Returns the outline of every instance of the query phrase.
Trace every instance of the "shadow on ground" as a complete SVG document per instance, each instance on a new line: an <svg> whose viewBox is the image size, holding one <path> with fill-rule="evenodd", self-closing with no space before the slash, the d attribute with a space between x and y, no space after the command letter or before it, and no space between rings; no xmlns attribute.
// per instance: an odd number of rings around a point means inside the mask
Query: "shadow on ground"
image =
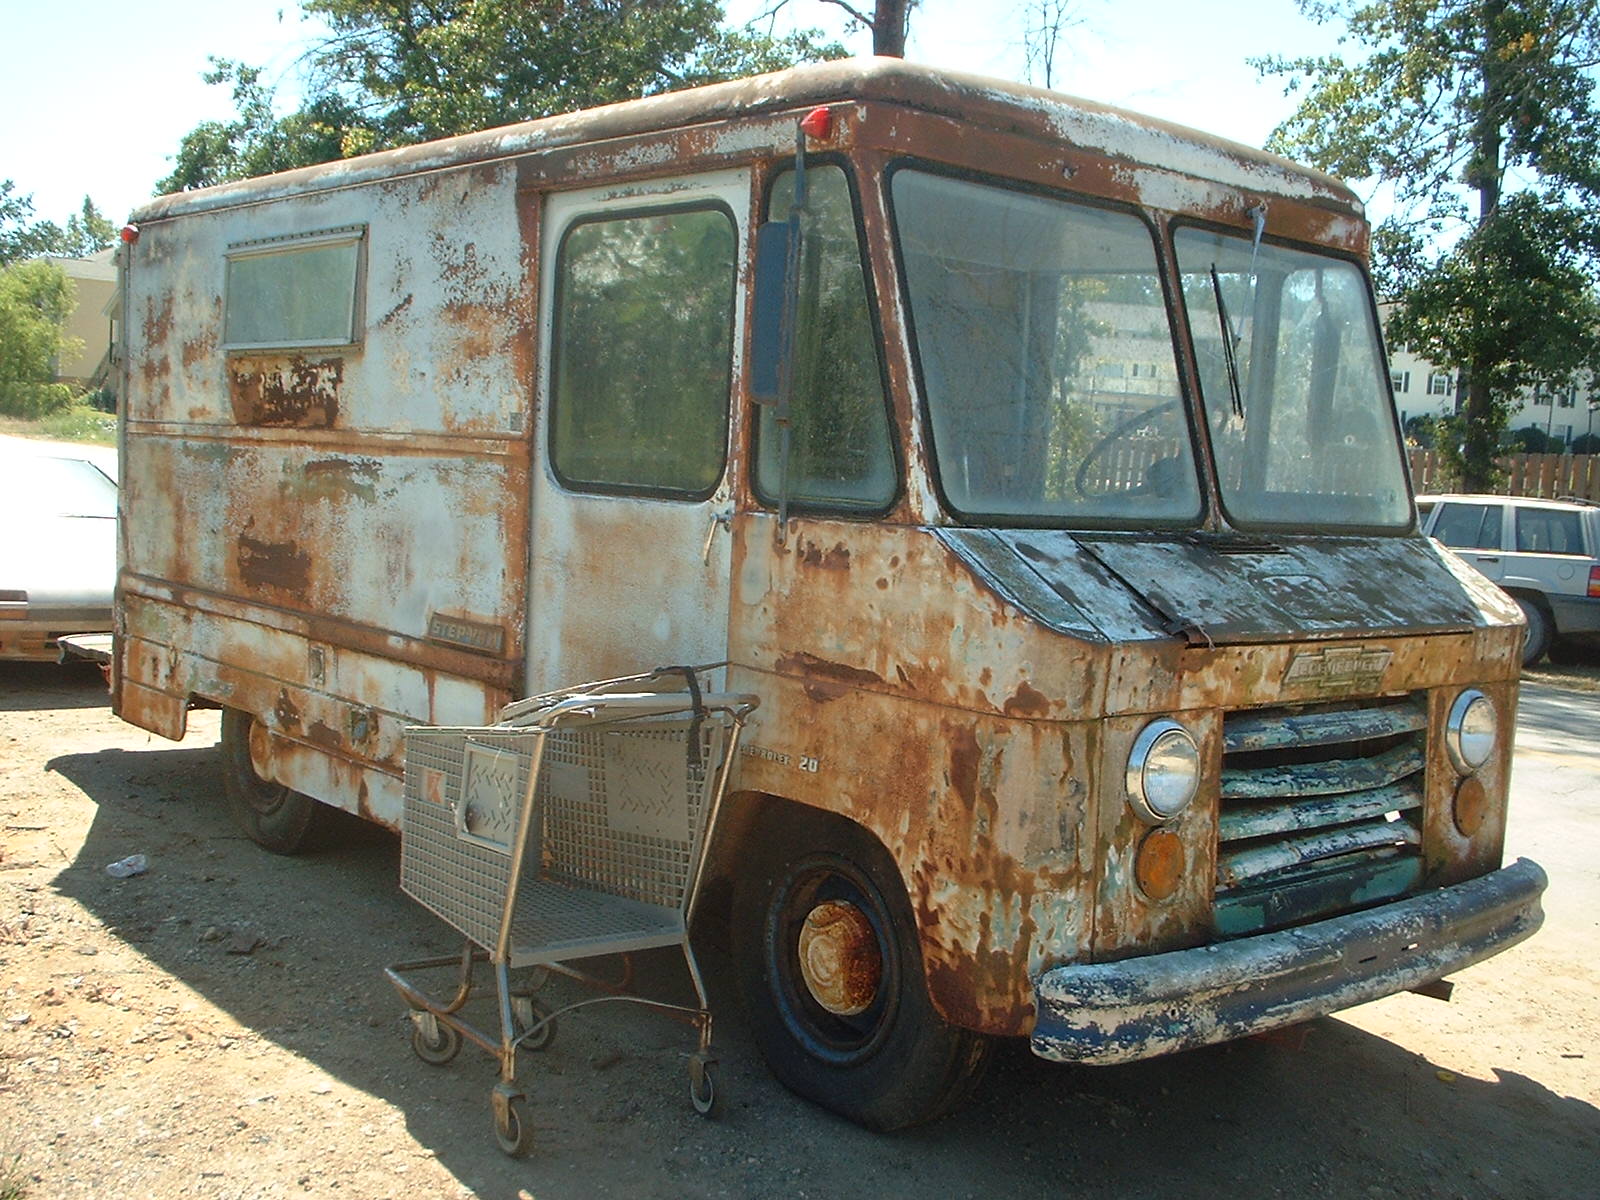
<svg viewBox="0 0 1600 1200"><path fill-rule="evenodd" d="M82 852L54 883L155 964L252 1029L404 1113L410 1133L465 1185L484 1196L588 1197L596 1194L778 1196L1081 1194L1089 1196L1563 1196L1593 1171L1600 1112L1508 1069L1488 1080L1441 1078L1439 1065L1337 1020L1319 1020L1286 1034L1127 1067L1093 1070L1043 1064L1019 1044L1004 1045L970 1107L935 1126L891 1137L866 1134L788 1095L765 1073L730 995L728 963L719 951L704 956L719 1019L726 1115L703 1123L689 1110L683 1056L693 1045L689 1032L657 1016L613 1005L571 1018L548 1053L523 1061L540 1140L532 1159L512 1163L495 1150L488 1121L489 1059L469 1047L447 1068L430 1068L411 1056L400 1003L380 974L386 962L455 951L455 936L397 890L398 840L371 830L341 847L298 859L273 858L237 836L221 804L216 750L180 748L69 754L48 764L84 792L96 809ZM263 948L241 957L200 939L205 928L243 925L260 933ZM105 875L103 865L135 851L151 857L149 874L120 882Z"/></svg>
<svg viewBox="0 0 1600 1200"><path fill-rule="evenodd" d="M15 712L109 707L110 700L105 678L98 665L82 663L69 664L0 662L0 711Z"/></svg>

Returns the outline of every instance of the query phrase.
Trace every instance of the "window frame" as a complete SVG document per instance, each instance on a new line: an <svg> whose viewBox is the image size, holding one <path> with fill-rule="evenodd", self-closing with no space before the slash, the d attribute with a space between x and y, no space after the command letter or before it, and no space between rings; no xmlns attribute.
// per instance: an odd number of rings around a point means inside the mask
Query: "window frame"
<svg viewBox="0 0 1600 1200"><path fill-rule="evenodd" d="M789 495L783 501L789 512L865 520L881 519L900 505L906 494L906 465L901 424L897 417L889 373L882 310L865 223L856 166L846 155L835 153L806 154L807 171L817 166L838 166L846 182L866 296L866 304L877 353L880 395L886 415L894 486L887 502L879 506L844 505ZM763 490L759 479L761 414L765 406L750 402L747 476L751 496L762 509L778 511L780 498ZM762 223L772 220L771 209L772 196L779 177L795 170L796 157L775 160L765 173L756 210Z"/></svg>
<svg viewBox="0 0 1600 1200"><path fill-rule="evenodd" d="M733 207L720 197L698 196L690 200L595 210L576 214L562 229L551 265L552 299L548 374L545 461L552 476L562 489L572 493L640 497L701 504L716 494L726 479L729 467L730 425L739 346L735 343L738 327L743 232ZM563 269L569 238L583 226L696 212L717 212L726 218L734 238L726 336L728 348L727 382L721 408L718 467L710 486L698 490L574 479L561 470L556 451L560 397L561 337L566 279Z"/></svg>
<svg viewBox="0 0 1600 1200"><path fill-rule="evenodd" d="M943 511L965 525L981 528L1192 531L1203 527L1212 508L1212 469L1208 460L1209 444L1196 427L1197 403L1177 321L1179 311L1174 298L1175 261L1161 223L1149 210L1103 196L1055 187L905 155L886 164L882 177L894 268L916 396L915 407L924 436L929 483ZM944 485L911 295L900 228L900 216L893 199L893 177L904 169L1093 209L1133 216L1150 236L1155 273L1161 286L1179 402L1183 412L1200 505L1192 519L1001 514L965 511L953 503Z"/></svg>
<svg viewBox="0 0 1600 1200"><path fill-rule="evenodd" d="M366 223L231 243L226 246L223 256L223 275L222 348L226 354L244 354L279 350L324 349L360 346L364 340L370 228ZM238 261L292 254L303 250L348 245L356 245L348 336L330 339L274 339L266 341L233 341L227 335L234 290L232 265Z"/></svg>

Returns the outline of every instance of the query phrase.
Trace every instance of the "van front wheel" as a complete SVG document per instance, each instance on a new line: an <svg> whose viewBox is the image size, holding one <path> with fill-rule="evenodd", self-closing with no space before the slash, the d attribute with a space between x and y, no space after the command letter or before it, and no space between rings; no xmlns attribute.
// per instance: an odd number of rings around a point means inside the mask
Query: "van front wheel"
<svg viewBox="0 0 1600 1200"><path fill-rule="evenodd" d="M232 816L246 835L264 848L277 854L295 854L306 847L318 830L323 807L312 798L279 783L262 778L255 769L250 746L252 735L259 738L267 735L250 714L225 707L221 722L221 746L224 770L224 791Z"/></svg>
<svg viewBox="0 0 1600 1200"><path fill-rule="evenodd" d="M935 1011L928 996L915 929L904 887L886 851L864 833L854 832L834 848L774 858L742 879L735 911L734 950L753 1031L772 1072L793 1091L868 1128L885 1132L937 1118L957 1106L976 1082L987 1059L988 1038L948 1024Z"/></svg>

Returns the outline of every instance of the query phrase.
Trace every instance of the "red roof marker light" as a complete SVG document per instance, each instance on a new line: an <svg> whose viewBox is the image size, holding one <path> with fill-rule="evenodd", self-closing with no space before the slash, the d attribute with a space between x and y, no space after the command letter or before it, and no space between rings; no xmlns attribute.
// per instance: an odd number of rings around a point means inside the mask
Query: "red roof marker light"
<svg viewBox="0 0 1600 1200"><path fill-rule="evenodd" d="M825 140L832 134L833 118L830 109L824 106L819 106L806 115L800 122L800 129L811 138L818 140Z"/></svg>

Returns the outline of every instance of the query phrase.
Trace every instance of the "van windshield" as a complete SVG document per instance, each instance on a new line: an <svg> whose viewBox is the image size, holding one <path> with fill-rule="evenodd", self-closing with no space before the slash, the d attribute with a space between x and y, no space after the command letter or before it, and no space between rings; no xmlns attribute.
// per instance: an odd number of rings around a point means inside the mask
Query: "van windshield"
<svg viewBox="0 0 1600 1200"><path fill-rule="evenodd" d="M892 176L892 199L940 485L948 505L965 516L1044 525L1071 522L1185 525L1199 521L1201 498L1152 232L1136 215L903 168Z"/></svg>
<svg viewBox="0 0 1600 1200"><path fill-rule="evenodd" d="M1211 231L1183 228L1174 239L1224 509L1232 522L1244 525L1376 527L1404 528L1411 520L1404 465L1394 425L1384 360L1363 276L1351 262Z"/></svg>

